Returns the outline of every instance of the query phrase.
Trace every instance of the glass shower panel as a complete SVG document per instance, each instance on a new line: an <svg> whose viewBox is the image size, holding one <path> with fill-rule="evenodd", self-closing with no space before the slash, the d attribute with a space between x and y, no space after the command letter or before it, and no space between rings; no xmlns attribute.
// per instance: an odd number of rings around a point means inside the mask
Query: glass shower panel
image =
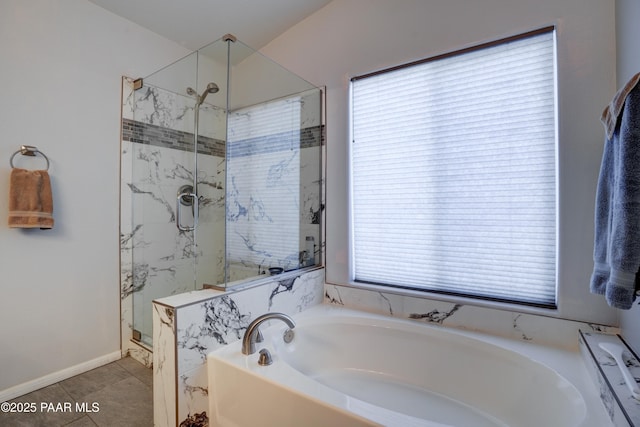
<svg viewBox="0 0 640 427"><path fill-rule="evenodd" d="M323 193L323 166L324 134L322 110L323 103L321 90L315 88L304 92L302 99L300 141L300 202L298 223L300 228L301 244L301 263L302 267L322 264L322 241L323 231L322 227Z"/></svg>
<svg viewBox="0 0 640 427"><path fill-rule="evenodd" d="M196 240L196 288L201 289L204 285L225 286L225 211L226 165L227 95L227 74L228 42L219 40L198 50L198 86L203 88L212 83L218 86L218 92L209 94L198 109L199 117L198 123L197 192L199 199L199 210L198 225L194 231Z"/></svg>
<svg viewBox="0 0 640 427"><path fill-rule="evenodd" d="M125 208L131 205L132 278L131 283L134 339L152 346L151 304L153 300L211 285L224 288L239 280L245 281L321 263L321 222L322 103L320 90L234 38L225 37L143 79L143 85L133 93L133 120L123 119L123 125L134 135L126 141L126 159L131 158L131 172L122 170L127 183Z"/></svg>
<svg viewBox="0 0 640 427"><path fill-rule="evenodd" d="M319 224L301 224L301 212L308 200L307 193L313 191L318 199L320 192L320 124L319 120L308 120L314 109L314 97L319 102L320 90L239 41L232 44L230 58L230 87L227 141L227 224L226 247L227 283L263 274L275 274L315 264L315 258L306 250L308 237L312 249L320 239ZM305 173L316 173L310 181L301 179ZM317 144L310 143L309 133L317 134ZM314 162L304 151L315 150ZM315 113L319 116L319 107L315 106Z"/></svg>
<svg viewBox="0 0 640 427"><path fill-rule="evenodd" d="M154 299L195 289L195 238L193 233L180 231L176 226L176 217L180 214L181 222L193 226L194 218L192 206L176 203L179 189L192 184L194 165L193 138L194 126L194 100L186 94L186 87L195 86L197 55L193 54L143 79L143 86L134 92L134 107L133 122L137 135L132 145L132 181L130 185L132 195L133 241L133 320L134 338L148 345L152 345L152 323L151 304Z"/></svg>

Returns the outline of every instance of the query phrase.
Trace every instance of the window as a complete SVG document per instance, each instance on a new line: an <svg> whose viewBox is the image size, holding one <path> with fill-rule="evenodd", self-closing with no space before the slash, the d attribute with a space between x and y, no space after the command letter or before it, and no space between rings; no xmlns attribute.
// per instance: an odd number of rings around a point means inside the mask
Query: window
<svg viewBox="0 0 640 427"><path fill-rule="evenodd" d="M354 281L547 307L556 307L556 237L557 233L555 33L552 27L500 41L354 78L351 83L352 129L351 168L352 273Z"/></svg>

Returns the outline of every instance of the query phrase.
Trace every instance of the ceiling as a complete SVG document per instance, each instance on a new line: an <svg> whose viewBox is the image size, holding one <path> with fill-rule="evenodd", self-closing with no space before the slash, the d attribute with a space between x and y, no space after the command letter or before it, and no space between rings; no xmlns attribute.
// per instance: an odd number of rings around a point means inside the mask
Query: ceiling
<svg viewBox="0 0 640 427"><path fill-rule="evenodd" d="M329 0L158 0L88 0L111 12L150 30L191 50L196 50L230 33L247 45L257 50L294 25L332 1Z"/></svg>

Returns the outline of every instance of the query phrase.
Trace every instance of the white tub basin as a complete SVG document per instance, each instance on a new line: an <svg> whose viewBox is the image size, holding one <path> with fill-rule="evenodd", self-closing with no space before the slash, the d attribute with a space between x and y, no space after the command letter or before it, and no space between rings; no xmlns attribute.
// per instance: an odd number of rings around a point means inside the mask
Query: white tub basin
<svg viewBox="0 0 640 427"><path fill-rule="evenodd" d="M265 341L256 348L268 348L273 358L273 365L258 366L258 354L247 356L241 354L239 341L208 355L210 420L212 426L370 426L379 425L404 427L415 426L495 427L500 426L543 427L602 426L607 422L600 408L589 409L583 394L571 382L556 371L520 352L475 338L474 334L333 307L319 306L296 316L295 339L288 345L281 340L285 325L278 322L263 330ZM545 349L514 343L515 348L532 348L537 355L543 354Z"/></svg>

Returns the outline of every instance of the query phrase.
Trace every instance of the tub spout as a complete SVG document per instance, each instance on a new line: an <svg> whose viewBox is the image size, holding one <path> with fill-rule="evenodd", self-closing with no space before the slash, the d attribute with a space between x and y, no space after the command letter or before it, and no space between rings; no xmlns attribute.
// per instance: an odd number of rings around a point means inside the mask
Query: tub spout
<svg viewBox="0 0 640 427"><path fill-rule="evenodd" d="M255 346L259 332L259 326L266 321L276 319L281 320L286 323L291 330L295 327L295 323L291 317L283 313L274 312L264 314L258 317L250 323L242 339L242 353L246 355L253 354L256 350Z"/></svg>

